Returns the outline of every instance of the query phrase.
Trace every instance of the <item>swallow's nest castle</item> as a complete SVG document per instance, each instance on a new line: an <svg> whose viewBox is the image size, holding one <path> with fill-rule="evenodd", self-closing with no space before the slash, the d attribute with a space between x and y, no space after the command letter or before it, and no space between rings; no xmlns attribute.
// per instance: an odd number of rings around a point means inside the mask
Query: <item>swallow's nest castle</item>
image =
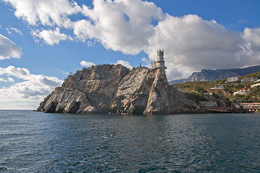
<svg viewBox="0 0 260 173"><path fill-rule="evenodd" d="M167 67L165 67L164 54L164 50L159 50L161 49L157 50L157 61L152 61L151 64L151 68L154 69L160 69L158 68L162 69L162 71L165 75L165 69L167 69Z"/></svg>

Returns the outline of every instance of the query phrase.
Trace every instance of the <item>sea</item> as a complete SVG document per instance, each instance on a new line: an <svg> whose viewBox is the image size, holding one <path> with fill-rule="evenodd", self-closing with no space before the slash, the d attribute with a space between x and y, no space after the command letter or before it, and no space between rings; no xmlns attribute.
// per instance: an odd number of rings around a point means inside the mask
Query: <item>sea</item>
<svg viewBox="0 0 260 173"><path fill-rule="evenodd" d="M141 173L150 172L186 172L225 172L229 173L250 172L260 172L260 115L256 114L193 114L171 115L90 115L68 114L48 114L39 112L27 111L0 111L0 172L58 172L137 172Z"/></svg>

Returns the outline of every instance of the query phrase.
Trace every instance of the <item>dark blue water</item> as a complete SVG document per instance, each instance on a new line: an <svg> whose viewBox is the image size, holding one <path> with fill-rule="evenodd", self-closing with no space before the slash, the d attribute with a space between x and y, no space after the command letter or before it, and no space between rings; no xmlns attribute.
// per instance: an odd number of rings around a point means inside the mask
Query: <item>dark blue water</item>
<svg viewBox="0 0 260 173"><path fill-rule="evenodd" d="M191 115L143 116L94 115L52 114L47 114L28 111L0 111L0 172L260 172L260 115L228 114Z"/></svg>

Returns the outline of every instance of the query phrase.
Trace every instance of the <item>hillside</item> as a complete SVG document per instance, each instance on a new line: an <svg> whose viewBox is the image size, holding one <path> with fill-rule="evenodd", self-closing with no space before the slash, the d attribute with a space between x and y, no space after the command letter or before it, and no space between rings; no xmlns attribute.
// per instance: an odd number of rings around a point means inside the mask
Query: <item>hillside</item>
<svg viewBox="0 0 260 173"><path fill-rule="evenodd" d="M231 102L235 101L252 102L260 102L260 86L252 87L251 86L255 84L260 83L258 79L260 79L260 72L256 72L248 75L242 76L240 76L236 82L231 83L227 83L227 79L223 79L214 81L204 82L203 81L199 82L198 81L192 82L188 82L181 84L175 84L171 86L173 86L179 90L193 95L200 98L200 100L207 99L209 95L218 97L224 99L222 100L227 100L227 99ZM242 78L243 79L253 78L251 77L255 78L255 81L241 82ZM241 92L241 89L245 89L245 91L247 87L248 88L246 92Z"/></svg>
<svg viewBox="0 0 260 173"><path fill-rule="evenodd" d="M169 84L175 84L187 82L192 81L213 81L223 79L228 77L237 76L243 76L257 72L259 72L260 70L260 66L253 66L251 67L244 68L226 69L222 69L212 70L202 69L202 71L200 72L193 72L191 76L190 77L186 79L174 80L169 82Z"/></svg>

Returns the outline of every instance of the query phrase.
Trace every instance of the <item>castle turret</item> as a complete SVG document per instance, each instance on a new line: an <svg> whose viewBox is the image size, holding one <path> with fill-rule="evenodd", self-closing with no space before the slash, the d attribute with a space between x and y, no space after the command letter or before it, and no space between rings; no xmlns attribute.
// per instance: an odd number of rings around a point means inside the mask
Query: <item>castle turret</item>
<svg viewBox="0 0 260 173"><path fill-rule="evenodd" d="M154 66L157 68L161 68L163 73L165 74L165 69L166 69L165 65L164 56L164 50L159 50L161 49L157 50L157 63L156 61Z"/></svg>
<svg viewBox="0 0 260 173"><path fill-rule="evenodd" d="M162 73L165 74L165 69L166 69L165 65L164 56L164 50L159 50L161 49L157 50L157 61L152 61L151 64L152 69L158 69L158 68L162 69Z"/></svg>
<svg viewBox="0 0 260 173"><path fill-rule="evenodd" d="M159 50L161 49L157 50L157 61L159 62L160 61L164 61L164 56L163 58L164 54L164 50Z"/></svg>

